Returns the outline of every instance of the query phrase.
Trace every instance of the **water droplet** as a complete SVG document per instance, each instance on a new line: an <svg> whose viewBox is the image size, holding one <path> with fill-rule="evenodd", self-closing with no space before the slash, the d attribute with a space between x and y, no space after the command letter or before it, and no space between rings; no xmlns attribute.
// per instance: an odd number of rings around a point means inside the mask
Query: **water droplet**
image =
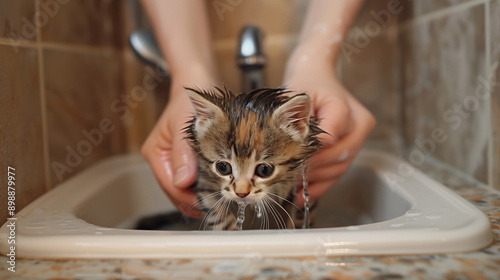
<svg viewBox="0 0 500 280"><path fill-rule="evenodd" d="M243 223L245 219L245 211L247 204L245 201L241 200L237 202L238 206L237 220L235 226L237 230L242 230Z"/></svg>
<svg viewBox="0 0 500 280"><path fill-rule="evenodd" d="M395 223L390 225L392 227L398 228L396 227L401 227L405 225L404 223Z"/></svg>
<svg viewBox="0 0 500 280"><path fill-rule="evenodd" d="M347 229L350 230L357 230L360 228L357 226L348 226Z"/></svg>
<svg viewBox="0 0 500 280"><path fill-rule="evenodd" d="M302 173L303 181L303 188L304 208L304 222L303 227L304 229L309 228L309 222L310 224L309 217L309 203L310 195L308 191L308 172L306 162L304 162L303 165Z"/></svg>
<svg viewBox="0 0 500 280"><path fill-rule="evenodd" d="M406 216L415 217L421 215L421 211L418 209L412 209L408 210L405 214Z"/></svg>
<svg viewBox="0 0 500 280"><path fill-rule="evenodd" d="M442 212L438 211L433 211L426 215L427 218L430 219L440 219L442 216L443 215Z"/></svg>
<svg viewBox="0 0 500 280"><path fill-rule="evenodd" d="M256 204L255 203L255 207L254 205L255 209L257 218L261 218L262 216L262 211L260 206Z"/></svg>

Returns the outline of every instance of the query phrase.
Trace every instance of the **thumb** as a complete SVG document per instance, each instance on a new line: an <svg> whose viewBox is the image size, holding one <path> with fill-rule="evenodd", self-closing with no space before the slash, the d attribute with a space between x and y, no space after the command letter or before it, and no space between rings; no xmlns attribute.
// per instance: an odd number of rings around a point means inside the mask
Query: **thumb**
<svg viewBox="0 0 500 280"><path fill-rule="evenodd" d="M180 131L174 136L174 140L172 150L172 165L174 174L173 181L175 187L180 188L187 188L191 186L195 181L197 176L198 166L193 151L188 142L184 138L184 134Z"/></svg>

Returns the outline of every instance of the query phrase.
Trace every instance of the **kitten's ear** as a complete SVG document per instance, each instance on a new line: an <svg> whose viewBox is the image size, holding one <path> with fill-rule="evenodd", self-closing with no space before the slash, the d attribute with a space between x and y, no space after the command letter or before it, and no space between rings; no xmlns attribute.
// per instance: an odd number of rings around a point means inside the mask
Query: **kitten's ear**
<svg viewBox="0 0 500 280"><path fill-rule="evenodd" d="M210 125L216 118L222 114L222 112L220 108L210 101L206 99L203 95L191 89L186 89L186 93L190 100L195 110L196 122L195 127L200 137L206 132L206 131Z"/></svg>
<svg viewBox="0 0 500 280"><path fill-rule="evenodd" d="M283 130L287 133L292 136L292 138L298 141L303 141L309 132L309 122L311 110L311 102L309 97L305 94L301 94L295 96L275 110L272 117L276 124Z"/></svg>

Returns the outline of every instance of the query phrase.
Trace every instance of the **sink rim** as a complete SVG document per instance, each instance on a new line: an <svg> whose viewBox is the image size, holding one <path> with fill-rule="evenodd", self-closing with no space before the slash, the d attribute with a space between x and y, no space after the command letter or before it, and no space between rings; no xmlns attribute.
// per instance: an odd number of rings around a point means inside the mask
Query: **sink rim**
<svg viewBox="0 0 500 280"><path fill-rule="evenodd" d="M362 255L427 254L460 252L477 250L490 245L493 239L489 220L480 210L452 191L415 169L413 175L406 178L408 184L421 183L419 190L427 189L441 197L445 197L448 202L458 207L457 212L460 219L440 219L440 230L428 230L408 220L408 216L403 215L390 220L353 227L322 228L302 230L260 231L254 230L237 232L185 231L144 231L108 228L90 224L76 217L76 211L80 204L97 192L113 178L133 169L135 165L145 163L141 156L136 154L128 154L107 159L76 175L33 202L16 215L18 225L40 215L46 220L50 217L62 220L72 220L80 226L80 231L68 231L63 228L50 230L45 234L34 234L34 229L29 230L18 226L16 238L17 247L16 256L27 258L93 258L108 259L190 257L241 257L252 255L275 257L284 256L301 256ZM363 150L358 157L357 164L368 165L382 178L394 169L384 167L390 166L395 167L402 163L408 164L392 155L378 151ZM426 208L430 201L416 199L415 187L396 185L390 186L410 199L411 209L420 209L422 215L427 215L429 211L444 210L440 208ZM8 251L6 222L0 230L0 252L5 255ZM90 177L97 183L87 188L85 194L77 194L74 189L84 182L88 182ZM392 226L402 223L405 225L396 227ZM363 240L362 236L369 237L369 240ZM142 252L141 249L147 248L147 252Z"/></svg>

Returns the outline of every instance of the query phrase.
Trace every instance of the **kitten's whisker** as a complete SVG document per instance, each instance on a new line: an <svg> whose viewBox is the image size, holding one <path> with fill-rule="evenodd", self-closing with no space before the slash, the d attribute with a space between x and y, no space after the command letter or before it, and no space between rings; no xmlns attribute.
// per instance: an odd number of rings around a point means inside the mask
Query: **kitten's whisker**
<svg viewBox="0 0 500 280"><path fill-rule="evenodd" d="M264 204L267 211L266 212L267 224L267 228L270 229L270 218L269 213L274 219L274 214L272 212L268 203L264 198L263 196L263 204Z"/></svg>
<svg viewBox="0 0 500 280"><path fill-rule="evenodd" d="M295 229L294 221L292 217L290 215L284 208L284 207L275 201L273 200L270 201L274 203L284 211L292 223L293 230L294 229Z"/></svg>
<svg viewBox="0 0 500 280"><path fill-rule="evenodd" d="M275 211L275 212L279 218L281 222L280 224L283 225L283 229L285 229L287 228L286 223L284 219L275 206L271 204L273 207ZM276 204L282 208L275 200L268 197L267 198L269 202ZM286 214L286 211L285 212ZM288 216L288 213L287 214Z"/></svg>
<svg viewBox="0 0 500 280"><path fill-rule="evenodd" d="M254 207L254 213L253 211L252 221L250 223L250 227L254 225L253 224L255 220L257 212L256 208L259 207L258 204L258 200L252 203Z"/></svg>
<svg viewBox="0 0 500 280"><path fill-rule="evenodd" d="M225 214L228 202L228 201L227 197L222 204L220 206L218 211L219 211L218 215L217 216L217 225L219 225L221 231L222 230L224 229Z"/></svg>
<svg viewBox="0 0 500 280"><path fill-rule="evenodd" d="M273 205L269 203L269 199L268 197L264 197L266 202L266 204L267 202L271 213L277 224L279 230L280 229L282 225L284 230L285 229L287 224L283 225L284 222L279 213Z"/></svg>
<svg viewBox="0 0 500 280"><path fill-rule="evenodd" d="M263 208L261 204L261 203L260 199L261 201L260 197L256 202L257 207L259 207L262 214ZM260 225L259 229L262 230L263 228L263 222L264 220L262 216L260 218L261 222L260 220ZM254 213L254 218L256 214L257 213ZM253 220L252 221L253 223Z"/></svg>
<svg viewBox="0 0 500 280"><path fill-rule="evenodd" d="M200 227L201 228L204 224L203 230L206 230L207 227L209 222L209 219L213 217L214 215L214 209L216 209L219 204L223 201L224 197L222 197L213 205L212 206L207 212L207 213L203 219L201 224Z"/></svg>
<svg viewBox="0 0 500 280"><path fill-rule="evenodd" d="M269 214L268 213L267 207L262 200L260 202L262 206L262 209L264 217L264 229L265 229L269 230L270 228Z"/></svg>
<svg viewBox="0 0 500 280"><path fill-rule="evenodd" d="M220 224L224 207L225 206L224 202L228 201L227 200L223 195L223 201L216 207L215 211L216 213L215 220L212 222L213 226L212 230L215 231Z"/></svg>
<svg viewBox="0 0 500 280"><path fill-rule="evenodd" d="M187 209L186 207L186 212L188 212L193 208L199 205L205 200L211 197L215 196L222 193L220 192L222 191L218 191L214 193L203 197L199 199L195 202L191 204ZM189 218L186 214L182 213L182 215L184 219Z"/></svg>
<svg viewBox="0 0 500 280"><path fill-rule="evenodd" d="M227 221L227 219L229 211L232 201L233 200L227 200L226 203L226 209L224 219L225 220ZM232 221L228 221L228 223L230 222Z"/></svg>
<svg viewBox="0 0 500 280"><path fill-rule="evenodd" d="M189 210L195 206L199 205L201 203L205 200L211 197L222 193L222 191L217 191L213 193L203 197L199 199L195 202L190 205L187 209L188 210Z"/></svg>
<svg viewBox="0 0 500 280"><path fill-rule="evenodd" d="M212 225L212 231L215 231L218 225L219 225L218 221L219 223L220 208L223 204L224 200L215 207L215 208L213 212L215 213L214 216L213 220L209 223Z"/></svg>
<svg viewBox="0 0 500 280"><path fill-rule="evenodd" d="M285 198L273 193L269 192L266 194L271 195L272 195L278 198L283 200L283 201L287 202L296 208L301 212L303 212L296 204L286 199Z"/></svg>
<svg viewBox="0 0 500 280"><path fill-rule="evenodd" d="M205 230L210 222L211 219L213 218L214 214L213 208L216 207L217 202L210 208L204 217L200 225L200 230ZM203 229L202 228L203 226Z"/></svg>
<svg viewBox="0 0 500 280"><path fill-rule="evenodd" d="M223 207L221 210L221 222L220 224L221 230L224 230L225 224L226 226L228 222L227 220L227 216L229 208L231 201L232 200L226 199Z"/></svg>
<svg viewBox="0 0 500 280"><path fill-rule="evenodd" d="M262 198L259 198L257 201L257 203L261 209L262 216L261 219L260 230L265 229L266 223L266 214L267 214L266 210L267 210L265 206L262 202Z"/></svg>
<svg viewBox="0 0 500 280"><path fill-rule="evenodd" d="M273 205L271 204L274 210L274 211L279 219L281 227L282 225L284 230L285 229L287 228L286 223L284 219L281 214L280 214L278 209ZM278 204L274 201L275 200L269 199L271 203L275 203Z"/></svg>
<svg viewBox="0 0 500 280"><path fill-rule="evenodd" d="M266 229L270 230L270 222L268 210L267 204L266 206L262 200L261 202L264 207L262 208L264 208L264 212L263 213L265 214L266 222Z"/></svg>

